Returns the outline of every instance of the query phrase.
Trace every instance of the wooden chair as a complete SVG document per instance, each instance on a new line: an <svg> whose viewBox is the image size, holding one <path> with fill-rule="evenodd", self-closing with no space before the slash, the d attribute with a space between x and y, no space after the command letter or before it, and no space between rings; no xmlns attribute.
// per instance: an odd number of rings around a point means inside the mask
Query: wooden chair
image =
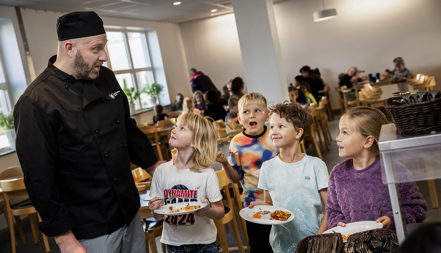
<svg viewBox="0 0 441 253"><path fill-rule="evenodd" d="M170 118L172 119L161 120L156 123L156 126L159 127L174 126L176 123L176 118Z"/></svg>
<svg viewBox="0 0 441 253"><path fill-rule="evenodd" d="M217 228L217 233L218 239L221 245L222 250L224 253L228 253L229 251L224 230L223 225L230 223L232 224L234 234L240 253L244 253L243 245L240 237L236 218L235 217L233 209L233 205L229 189L230 181L227 176L225 170L216 171L219 182L219 188L223 193L226 198L227 205L224 206L225 210L225 216L220 220L215 220L215 224Z"/></svg>
<svg viewBox="0 0 441 253"><path fill-rule="evenodd" d="M324 141L325 141L326 148L329 152L330 143L332 140L328 124L328 117L327 112L326 105L328 102L326 98L327 97L322 97L322 101L319 101L319 105L316 110L320 117L317 117L318 121L317 123L320 125L320 130L323 136Z"/></svg>
<svg viewBox="0 0 441 253"><path fill-rule="evenodd" d="M143 219L143 228L145 236L146 248L146 252L149 253L149 246L150 248L152 253L156 253L158 252L156 242L156 237L160 236L162 235L163 225L163 220L157 221L153 218L147 218ZM166 250L165 245L161 243L163 253L167 251Z"/></svg>
<svg viewBox="0 0 441 253"><path fill-rule="evenodd" d="M215 129L225 129L226 125L225 127L225 123L224 120L220 119L218 120L217 120L213 122Z"/></svg>
<svg viewBox="0 0 441 253"><path fill-rule="evenodd" d="M182 110L177 110L179 111L173 111L169 113L168 112L168 117L171 118L175 118L180 117L178 116L182 114Z"/></svg>
<svg viewBox="0 0 441 253"><path fill-rule="evenodd" d="M250 251L249 240L247 232L246 221L240 217L239 213L242 208L243 210L244 203L244 199L242 195L240 193L239 187L239 183L233 183L234 197L235 205L237 206L237 210L236 217L241 220L240 221L239 224L240 224L243 230L246 241L247 247L248 247L248 251Z"/></svg>
<svg viewBox="0 0 441 253"><path fill-rule="evenodd" d="M17 178L13 179L4 180L0 181L1 186L5 200L9 223L12 224L12 217L14 216L29 215L30 222L33 235L34 243L37 244L38 242L38 228L36 225L37 216L41 223L41 219L33 205L29 202L23 204L12 206L10 199L13 198L23 196L27 196L28 194L25 187L23 178ZM16 251L16 241L15 234L13 226L10 226L10 231L12 248L12 252L15 253ZM46 252L50 252L49 244L46 235L42 234L45 248Z"/></svg>
<svg viewBox="0 0 441 253"><path fill-rule="evenodd" d="M345 89L343 88L339 90L342 92L343 96L343 101L344 111L346 112L349 108L359 106L360 103L359 100L358 92L357 91L355 92L356 96L356 98L354 99L350 99L349 97L349 93L350 91L351 93L352 89Z"/></svg>
<svg viewBox="0 0 441 253"><path fill-rule="evenodd" d="M310 129L309 133L305 133L305 139L312 142L312 144L317 154L317 158L318 156L322 161L323 159L322 155L318 146L319 141L318 143L316 136L316 134L317 132L319 137L320 136L320 132L319 134L317 127L316 129L316 124L312 124ZM315 118L317 113L314 107L309 108L308 106L308 109L310 112L313 118Z"/></svg>
<svg viewBox="0 0 441 253"><path fill-rule="evenodd" d="M235 135L241 132L242 132L243 126L240 124L233 122L227 122L225 123L226 129L226 131L228 135Z"/></svg>
<svg viewBox="0 0 441 253"><path fill-rule="evenodd" d="M10 224L9 222L8 215L5 202L4 200L0 200L0 214L4 213L5 215L5 219L8 225L8 227L13 226L17 226L17 227L19 231L21 240L23 244L26 244L26 242L22 225L20 217L18 216L15 217L16 224ZM12 178L23 177L23 172L20 166L14 166L6 169L2 172L0 174L0 180L8 179ZM11 200L11 204L12 206L20 204L27 202L31 201L30 200L28 196L22 196L12 199ZM18 243L15 244L18 246Z"/></svg>
<svg viewBox="0 0 441 253"><path fill-rule="evenodd" d="M328 84L325 84L323 90L319 91L320 94L323 94L324 97L326 97L327 101L331 101L329 99L329 89L330 89ZM333 117L331 103L327 103L326 106L326 108L329 120L333 120Z"/></svg>

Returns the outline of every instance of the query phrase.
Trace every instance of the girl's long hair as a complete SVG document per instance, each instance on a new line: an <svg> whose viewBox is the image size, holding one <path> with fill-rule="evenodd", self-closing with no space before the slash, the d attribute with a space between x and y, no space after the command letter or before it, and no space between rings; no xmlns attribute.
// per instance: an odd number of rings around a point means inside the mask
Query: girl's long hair
<svg viewBox="0 0 441 253"><path fill-rule="evenodd" d="M190 170L197 172L200 172L200 168L208 168L212 165L215 160L217 152L217 139L215 129L211 121L201 116L191 112L190 113L182 114L178 117L177 121L179 121L184 125L188 127L192 132L192 141L194 148L192 159L193 164Z"/></svg>

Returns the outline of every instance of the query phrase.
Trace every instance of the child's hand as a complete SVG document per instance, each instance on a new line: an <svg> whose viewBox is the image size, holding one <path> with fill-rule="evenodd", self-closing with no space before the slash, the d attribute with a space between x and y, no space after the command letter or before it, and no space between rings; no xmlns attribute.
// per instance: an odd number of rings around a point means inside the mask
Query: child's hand
<svg viewBox="0 0 441 253"><path fill-rule="evenodd" d="M159 197L155 197L149 201L149 208L152 212L161 206L163 206L163 200L158 198Z"/></svg>
<svg viewBox="0 0 441 253"><path fill-rule="evenodd" d="M340 222L336 225L339 226L344 227L347 225L343 222Z"/></svg>
<svg viewBox="0 0 441 253"><path fill-rule="evenodd" d="M252 208L258 204L254 201L253 201L249 203L251 204L247 207L249 208Z"/></svg>
<svg viewBox="0 0 441 253"><path fill-rule="evenodd" d="M209 211L210 207L210 202L206 199L205 199L201 202L203 203L207 203L207 205L205 207L200 209L195 212L195 215L200 217L205 216L206 216Z"/></svg>
<svg viewBox="0 0 441 253"><path fill-rule="evenodd" d="M383 224L383 228L388 228L389 230L392 226L392 223L391 219L387 216L383 216L379 218L375 221L378 223L382 222L381 223Z"/></svg>
<svg viewBox="0 0 441 253"><path fill-rule="evenodd" d="M216 161L222 164L228 161L224 154L220 151L218 151L216 157Z"/></svg>

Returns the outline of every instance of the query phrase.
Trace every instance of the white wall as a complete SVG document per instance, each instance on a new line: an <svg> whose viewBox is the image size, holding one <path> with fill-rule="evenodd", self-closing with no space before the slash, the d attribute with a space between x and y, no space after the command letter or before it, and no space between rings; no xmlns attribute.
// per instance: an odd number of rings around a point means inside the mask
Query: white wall
<svg viewBox="0 0 441 253"><path fill-rule="evenodd" d="M234 14L230 14L200 21L195 21L183 23L180 26L185 51L187 59L188 68L195 68L203 72L210 77L219 90L232 79L237 76L244 78L244 72L238 36Z"/></svg>
<svg viewBox="0 0 441 253"><path fill-rule="evenodd" d="M436 80L441 84L441 17L439 13L441 9L441 1L433 0L325 0L326 8L337 8L338 18L317 23L313 22L312 13L322 8L321 1L292 0L278 3L274 5L274 9L284 65L287 82L292 83L295 76L299 74L299 69L304 65L308 65L314 68L318 67L321 71L324 81L331 86L331 97L333 108L339 108L338 96L333 87L337 85L338 81L337 77L339 73L346 72L350 66L356 66L364 70L368 73L384 72L385 68L393 68L392 60L398 56L403 57L407 67L417 73L422 73L435 76ZM227 80L235 75L243 75L243 68L240 56L238 38L233 14L209 19L181 24L181 30L187 57L188 65L198 66L213 78L218 86L220 81Z"/></svg>

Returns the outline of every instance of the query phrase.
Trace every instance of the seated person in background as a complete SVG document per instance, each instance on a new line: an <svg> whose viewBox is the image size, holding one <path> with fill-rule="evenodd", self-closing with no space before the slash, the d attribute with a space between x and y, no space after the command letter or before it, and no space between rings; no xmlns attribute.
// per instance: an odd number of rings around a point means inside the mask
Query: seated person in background
<svg viewBox="0 0 441 253"><path fill-rule="evenodd" d="M308 97L310 99L312 103L316 105L317 103L316 99L315 98L310 91L310 87L308 83L303 81L300 84L300 90L303 92L304 96Z"/></svg>
<svg viewBox="0 0 441 253"><path fill-rule="evenodd" d="M316 71L313 70L308 66L304 65L300 70L300 74L301 73L303 77L303 81L307 82L309 84L310 88L309 90L316 100L320 100L321 95L317 92L324 89L324 85L323 81L320 76L321 75L316 74ZM319 72L317 68L317 73L318 71Z"/></svg>
<svg viewBox="0 0 441 253"><path fill-rule="evenodd" d="M359 74L362 72L364 72L364 70L358 70L358 68L356 67L350 67L347 72L340 80L339 85L339 89L341 89L343 87L349 89L353 87L353 83L357 83L358 82Z"/></svg>
<svg viewBox="0 0 441 253"><path fill-rule="evenodd" d="M235 97L233 97L229 99L228 103L229 111L226 116L225 118L225 122L232 122L239 123L238 118L238 104L239 98Z"/></svg>
<svg viewBox="0 0 441 253"><path fill-rule="evenodd" d="M388 123L386 116L378 109L367 107L355 107L341 117L339 124L339 134L336 139L340 157L347 157L348 159L335 166L331 172L329 180L328 196L326 204L326 210L329 227L344 226L348 223L363 221L375 221L383 224L384 228L394 229L394 218L387 184L383 184L381 162L379 153L378 140L380 136L381 126ZM402 209L402 217L407 224L423 222L427 215L427 204L415 183L412 175L402 163L395 162L398 180L405 183L399 183Z"/></svg>
<svg viewBox="0 0 441 253"><path fill-rule="evenodd" d="M186 97L184 100L183 105L182 114L189 113L191 112L200 115L201 113L201 111L199 109L195 108L194 107L192 99L190 97Z"/></svg>
<svg viewBox="0 0 441 253"><path fill-rule="evenodd" d="M154 112L153 121L155 125L159 120L164 120L168 119L168 115L165 113L163 113L163 106L159 104L158 104L154 106Z"/></svg>
<svg viewBox="0 0 441 253"><path fill-rule="evenodd" d="M198 90L199 91L194 92L193 96L193 100L195 103L194 102L194 107L201 111L204 111L205 107L205 103L204 96L202 92Z"/></svg>
<svg viewBox="0 0 441 253"><path fill-rule="evenodd" d="M244 88L244 83L242 78L241 77L237 77L230 81L229 87L230 97L236 97L240 99L244 94L242 91Z"/></svg>
<svg viewBox="0 0 441 253"><path fill-rule="evenodd" d="M226 83L223 87L223 93L221 97L222 98L228 101L230 97L230 94L229 89L227 84Z"/></svg>
<svg viewBox="0 0 441 253"><path fill-rule="evenodd" d="M299 89L298 89L295 87L291 86L288 88L290 101L292 103L298 102L296 101L299 96Z"/></svg>
<svg viewBox="0 0 441 253"><path fill-rule="evenodd" d="M219 99L218 94L215 90L209 90L204 94L206 103L204 111L204 116L210 117L211 119L215 121L220 119L224 120L227 113L223 106L219 103Z"/></svg>
<svg viewBox="0 0 441 253"><path fill-rule="evenodd" d="M172 111L175 111L182 110L184 96L180 93L177 93L174 104L173 103Z"/></svg>
<svg viewBox="0 0 441 253"><path fill-rule="evenodd" d="M405 66L404 61L401 59L399 59L395 61L395 70L393 78L394 78L394 81L399 82L404 82L408 79L412 78L413 76L412 72L408 70Z"/></svg>
<svg viewBox="0 0 441 253"><path fill-rule="evenodd" d="M297 87L295 88L300 89L300 82L303 81L303 77L302 75L298 75L293 79L295 80L294 87Z"/></svg>
<svg viewBox="0 0 441 253"><path fill-rule="evenodd" d="M304 107L309 106L312 102L310 98L306 96L305 95L304 91L300 89L298 91L298 95L296 99L296 102L300 104Z"/></svg>
<svg viewBox="0 0 441 253"><path fill-rule="evenodd" d="M394 67L395 68L391 70L387 69L384 71L388 74L386 75L393 77L396 70L395 67L395 62L398 60L403 60L403 58L401 57L396 57L393 61Z"/></svg>

